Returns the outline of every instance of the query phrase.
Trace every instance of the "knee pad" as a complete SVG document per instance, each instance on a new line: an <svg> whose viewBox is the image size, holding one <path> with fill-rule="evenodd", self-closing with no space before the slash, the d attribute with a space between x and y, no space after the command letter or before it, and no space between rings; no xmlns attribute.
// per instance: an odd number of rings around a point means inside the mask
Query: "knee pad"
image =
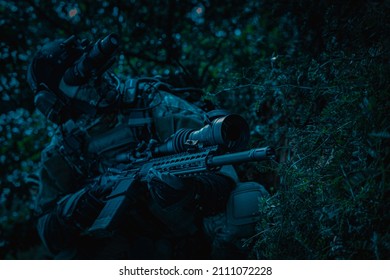
<svg viewBox="0 0 390 280"><path fill-rule="evenodd" d="M230 195L226 211L226 222L228 226L237 238L248 237L255 233L256 222L259 221L260 217L259 201L261 198L268 197L269 194L263 186L255 182L244 182L236 184L237 185Z"/></svg>
<svg viewBox="0 0 390 280"><path fill-rule="evenodd" d="M260 214L259 201L261 198L268 197L269 194L262 185L255 182L244 182L242 183L238 183L235 189L231 192L225 212L204 219L203 224L206 235L211 239L220 239L228 242L242 238L248 238L254 234L255 234L255 230L256 224L261 217Z"/></svg>

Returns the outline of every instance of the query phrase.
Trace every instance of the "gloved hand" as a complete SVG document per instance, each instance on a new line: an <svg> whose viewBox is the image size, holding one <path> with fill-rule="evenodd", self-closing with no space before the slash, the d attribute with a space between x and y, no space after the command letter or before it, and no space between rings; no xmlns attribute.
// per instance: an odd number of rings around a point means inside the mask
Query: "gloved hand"
<svg viewBox="0 0 390 280"><path fill-rule="evenodd" d="M193 191L193 189L190 184L183 179L169 173L162 173L154 169L150 169L148 173L147 178L148 188L153 199L162 207L167 207L174 204L183 199Z"/></svg>
<svg viewBox="0 0 390 280"><path fill-rule="evenodd" d="M161 173L154 169L150 169L147 178L149 191L152 199L149 204L149 208L152 214L165 224L172 234L179 236L187 236L195 233L197 229L195 222L196 212L196 197L194 183L191 179L185 178L180 178L169 173Z"/></svg>
<svg viewBox="0 0 390 280"><path fill-rule="evenodd" d="M105 204L105 198L111 191L110 183L106 182L103 180L98 180L90 185L89 185L75 193L69 194L65 196L57 202L57 216L60 221L67 225L75 228L79 230L84 230L90 227L97 217Z"/></svg>

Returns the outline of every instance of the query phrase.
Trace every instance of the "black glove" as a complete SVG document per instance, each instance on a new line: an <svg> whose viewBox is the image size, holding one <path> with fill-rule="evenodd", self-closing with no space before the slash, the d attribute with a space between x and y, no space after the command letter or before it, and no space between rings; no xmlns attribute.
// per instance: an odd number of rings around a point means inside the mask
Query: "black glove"
<svg viewBox="0 0 390 280"><path fill-rule="evenodd" d="M153 169L151 169L148 174L147 178L149 191L152 199L149 204L149 208L152 214L165 224L172 234L178 236L187 236L195 233L198 229L195 221L196 215L196 196L194 191L195 189L191 180L187 178L180 178L168 173L161 173Z"/></svg>
<svg viewBox="0 0 390 280"><path fill-rule="evenodd" d="M167 207L176 203L181 200L188 199L188 204L192 199L193 203L193 207L198 208L205 216L213 215L221 211L224 211L231 191L235 187L235 182L230 178L222 174L214 173L206 173L190 178L180 178L168 173L161 173L152 168L148 174L147 178L149 190L154 200L162 207Z"/></svg>
<svg viewBox="0 0 390 280"><path fill-rule="evenodd" d="M105 204L105 198L111 191L111 187L109 183L99 180L75 193L64 196L57 204L57 216L60 221L69 226L77 228L79 230L84 230L90 227L95 220Z"/></svg>
<svg viewBox="0 0 390 280"><path fill-rule="evenodd" d="M193 192L193 188L187 181L169 173L161 173L154 169L150 169L147 176L148 188L153 199L163 208L168 207L178 202L186 197Z"/></svg>

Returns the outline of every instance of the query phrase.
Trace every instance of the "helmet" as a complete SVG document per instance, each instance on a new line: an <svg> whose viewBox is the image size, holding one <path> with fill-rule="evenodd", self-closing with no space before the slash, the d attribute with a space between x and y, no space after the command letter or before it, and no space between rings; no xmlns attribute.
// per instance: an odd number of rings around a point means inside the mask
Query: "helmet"
<svg viewBox="0 0 390 280"><path fill-rule="evenodd" d="M92 105L101 104L105 103L96 100L90 104L85 102L91 100L91 94L84 96L86 92L93 92L98 100L98 95L92 85L88 83L90 78L95 75L100 75L113 64L113 55L116 49L117 43L113 48L112 40L116 43L114 35L111 34L104 39L99 41L93 46L86 40L80 41L74 35L65 40L56 40L46 44L36 53L29 66L27 74L27 80L31 88L35 94L34 102L36 107L40 111L51 121L57 124L61 124L70 119L74 119L78 117L83 113L97 112ZM109 53L102 52L108 49ZM106 92L108 87L99 87L104 88Z"/></svg>
<svg viewBox="0 0 390 280"><path fill-rule="evenodd" d="M62 123L70 118L69 112L65 109L69 101L59 90L59 84L65 72L76 60L82 56L83 52L83 48L79 43L75 36L72 36L66 40L55 40L44 45L34 56L28 68L27 77L27 81L35 95L34 102L36 107L50 120L58 124Z"/></svg>

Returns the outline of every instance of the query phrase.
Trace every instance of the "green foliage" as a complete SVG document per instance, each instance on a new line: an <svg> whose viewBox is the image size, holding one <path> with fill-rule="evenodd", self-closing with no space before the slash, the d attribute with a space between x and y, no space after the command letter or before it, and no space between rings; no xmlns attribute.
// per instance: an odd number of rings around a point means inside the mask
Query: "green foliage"
<svg viewBox="0 0 390 280"><path fill-rule="evenodd" d="M160 75L173 84L202 87L206 93L203 98L244 116L252 129L251 146L269 145L277 148L278 162L247 165L239 170L242 180L256 180L265 185L273 196L260 202L262 214L258 227L258 233L247 242L253 245L253 257L275 259L386 259L390 258L389 213L389 107L389 24L388 20L389 4L385 1L295 1L288 3L273 1L177 1L92 1L26 0L22 1L0 1L2 24L0 59L2 63L0 82L1 99L0 110L0 258L44 258L34 229L33 202L36 192L36 179L33 175L39 167L39 153L49 140L54 128L34 111L33 96L26 82L26 73L29 59L40 45L55 38L65 38L74 34L94 40L115 31L121 38L121 50L114 70L121 76L149 76Z"/></svg>
<svg viewBox="0 0 390 280"><path fill-rule="evenodd" d="M48 142L49 138L53 133L53 126L47 126L47 121L38 113L31 114L23 108L18 109L7 113L0 116L0 199L0 255L4 258L35 258L40 256L30 255L23 256L24 251L32 250L32 247L38 244L38 237L34 229L34 219L33 215L34 201L38 191L37 177L35 174L40 157L40 153L43 143Z"/></svg>
<svg viewBox="0 0 390 280"><path fill-rule="evenodd" d="M253 139L262 143L271 143L279 149L279 163L273 168L279 179L272 198L261 202L262 217L259 226L259 233L254 237L256 244L253 252L257 258L282 259L388 259L390 254L389 217L389 128L388 99L389 85L385 77L389 77L388 50L382 49L389 41L383 37L368 43L367 38L355 37L356 46L349 45L349 50L326 48L316 56L296 52L294 57L287 55L271 58L268 66L262 66L252 74L245 87L241 84L233 88L240 98L239 102L229 99L226 104L237 103L250 108L247 119L252 119L255 128ZM383 16L377 9L373 14L360 12L364 21ZM340 41L338 45L347 45L348 42ZM369 44L368 49L362 44ZM360 30L354 30L358 35Z"/></svg>

